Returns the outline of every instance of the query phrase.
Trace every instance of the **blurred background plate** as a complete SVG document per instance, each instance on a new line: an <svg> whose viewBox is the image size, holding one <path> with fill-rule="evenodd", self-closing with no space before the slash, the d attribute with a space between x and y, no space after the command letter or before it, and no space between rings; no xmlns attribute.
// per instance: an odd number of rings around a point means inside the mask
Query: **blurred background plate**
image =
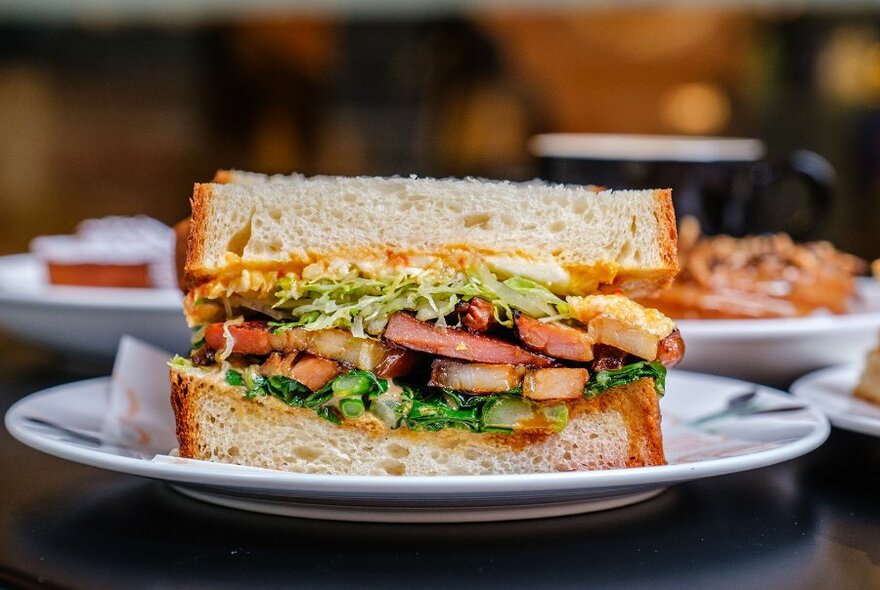
<svg viewBox="0 0 880 590"><path fill-rule="evenodd" d="M854 397L853 391L863 370L862 363L851 363L846 365L831 367L811 373L797 380L791 387L792 394L811 403L826 415L834 426L847 430L880 437L880 407L865 400Z"/></svg>
<svg viewBox="0 0 880 590"><path fill-rule="evenodd" d="M61 354L94 361L104 361L113 359L122 335L129 334L169 351L182 352L188 350L191 333L183 318L181 293L173 289L151 289L68 287L51 286L46 282L42 266L29 255L0 256L0 328L16 341L36 345Z"/></svg>
<svg viewBox="0 0 880 590"><path fill-rule="evenodd" d="M874 281L866 279L859 282L857 300L849 313L841 315L817 315L799 318L707 320L677 320L686 344L686 355L680 366L684 369L734 377L783 386L808 372L825 367L860 361L871 347L876 345L880 328L880 286Z"/></svg>

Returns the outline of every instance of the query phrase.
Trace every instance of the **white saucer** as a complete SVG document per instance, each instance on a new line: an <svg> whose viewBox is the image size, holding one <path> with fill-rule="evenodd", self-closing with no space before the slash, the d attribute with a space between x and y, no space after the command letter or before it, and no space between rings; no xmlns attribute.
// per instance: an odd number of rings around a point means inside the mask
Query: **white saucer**
<svg viewBox="0 0 880 590"><path fill-rule="evenodd" d="M858 382L862 371L862 364L848 364L847 365L832 367L809 374L797 380L791 387L792 394L811 403L826 414L833 425L840 428L874 436L880 436L880 406L853 396L853 390Z"/></svg>
<svg viewBox="0 0 880 590"><path fill-rule="evenodd" d="M181 352L188 350L191 333L184 320L181 293L174 289L156 289L65 287L48 285L42 265L29 254L0 257L0 328L18 339L69 355L106 359L114 358L121 335L129 334L163 349Z"/></svg>
<svg viewBox="0 0 880 590"><path fill-rule="evenodd" d="M33 448L73 461L120 472L167 481L181 492L198 499L239 509L308 518L385 522L452 522L510 520L567 515L617 507L649 499L675 483L758 468L797 457L821 445L830 431L825 415L807 405L795 411L722 417L698 427L688 423L726 409L729 399L755 390L755 409L791 407L794 400L786 394L740 381L683 372L671 372L662 402L664 441L668 463L664 466L582 472L516 475L415 477L373 476L338 476L286 473L260 469L195 461L155 454L156 447L171 450L174 441L152 439L153 446L121 448L87 440L98 436L105 412L108 379L91 380L60 386L30 395L13 406L6 415L5 424L14 437ZM57 427L36 423L33 419L49 422Z"/></svg>

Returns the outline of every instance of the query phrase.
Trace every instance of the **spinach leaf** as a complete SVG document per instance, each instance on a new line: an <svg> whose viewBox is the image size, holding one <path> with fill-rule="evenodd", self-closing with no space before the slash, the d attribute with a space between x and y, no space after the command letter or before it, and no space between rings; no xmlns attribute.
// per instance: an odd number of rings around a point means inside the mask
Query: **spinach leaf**
<svg viewBox="0 0 880 590"><path fill-rule="evenodd" d="M490 395L466 395L456 391L434 388L420 388L404 385L401 403L396 406L395 411L398 419L397 426L404 425L411 430L420 431L437 431L448 427L459 428L475 432L500 431L496 428L488 429L484 426L483 419L486 409L500 399L509 398L521 398L521 390L516 390ZM506 433L513 430L507 428Z"/></svg>
<svg viewBox="0 0 880 590"><path fill-rule="evenodd" d="M353 397L361 399L366 408L369 400L376 397L388 390L388 382L367 371L353 370L337 377L320 389L314 392L300 382L283 375L262 376L256 369L256 365L252 365L243 372L231 369L226 372L226 381L229 385L245 387L244 397L250 399L261 396L270 395L291 406L307 408L315 411L320 416L336 424L341 424L345 414L334 404L329 403L334 399L334 384L341 379L347 390L354 381L358 387Z"/></svg>
<svg viewBox="0 0 880 590"><path fill-rule="evenodd" d="M585 388L584 395L589 398L599 396L614 387L628 384L643 378L654 378L656 393L661 396L665 394L665 386L666 368L658 362L639 361L616 370L602 371L593 374Z"/></svg>

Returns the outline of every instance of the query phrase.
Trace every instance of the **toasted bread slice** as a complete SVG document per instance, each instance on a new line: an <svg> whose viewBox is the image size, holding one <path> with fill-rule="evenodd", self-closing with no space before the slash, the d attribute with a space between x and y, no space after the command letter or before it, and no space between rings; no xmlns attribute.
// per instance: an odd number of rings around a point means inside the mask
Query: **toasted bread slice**
<svg viewBox="0 0 880 590"><path fill-rule="evenodd" d="M496 272L535 279L561 294L585 295L604 287L619 288L631 294L650 293L669 284L677 271L676 230L670 190L597 192L587 187L458 179L335 177L266 177L252 173L220 172L217 183L197 184L194 189L192 227L185 279L190 287L214 279L241 275L242 271L271 270L299 275L305 267L318 261L354 261L378 274L398 272L401 268L425 266L425 261L439 261L451 268L464 269L477 261L486 263Z"/></svg>
<svg viewBox="0 0 880 590"><path fill-rule="evenodd" d="M191 458L304 473L344 474L442 475L463 474L505 474L603 469L664 464L658 399L652 379L644 379L613 389L595 398L578 400L569 404L570 422L560 434L480 434L449 428L435 432L414 432L404 427L391 430L368 412L356 420L346 420L341 427L317 416L314 411L290 406L270 396L250 400L242 396L241 389L226 385L218 371L181 372L171 369L172 403L175 411L181 455Z"/></svg>

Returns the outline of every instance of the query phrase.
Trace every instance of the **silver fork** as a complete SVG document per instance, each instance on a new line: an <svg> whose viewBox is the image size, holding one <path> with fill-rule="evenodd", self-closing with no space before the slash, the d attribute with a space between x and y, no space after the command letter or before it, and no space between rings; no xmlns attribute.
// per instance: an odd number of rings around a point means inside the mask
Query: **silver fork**
<svg viewBox="0 0 880 590"><path fill-rule="evenodd" d="M707 423L721 419L731 417L745 417L757 415L762 415L778 413L785 413L805 409L806 405L796 404L761 409L755 404L754 399L758 393L758 388L753 388L752 390L738 394L729 398L724 409L691 420L687 422L687 426L701 426Z"/></svg>

